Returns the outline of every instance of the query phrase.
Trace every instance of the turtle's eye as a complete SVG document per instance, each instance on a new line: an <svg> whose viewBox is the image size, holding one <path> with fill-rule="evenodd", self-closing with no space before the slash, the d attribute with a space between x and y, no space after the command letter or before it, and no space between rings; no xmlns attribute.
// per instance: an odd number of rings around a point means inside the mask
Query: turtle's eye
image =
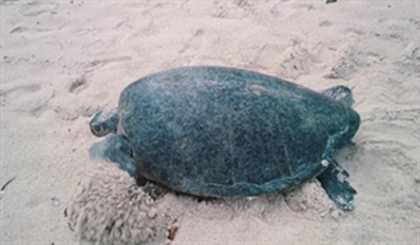
<svg viewBox="0 0 420 245"><path fill-rule="evenodd" d="M99 133L101 131L101 127L99 125L95 125L94 127L94 131Z"/></svg>
<svg viewBox="0 0 420 245"><path fill-rule="evenodd" d="M95 122L90 124L90 129L93 134L98 137L102 137L104 134L104 125L102 125L99 123L98 123Z"/></svg>

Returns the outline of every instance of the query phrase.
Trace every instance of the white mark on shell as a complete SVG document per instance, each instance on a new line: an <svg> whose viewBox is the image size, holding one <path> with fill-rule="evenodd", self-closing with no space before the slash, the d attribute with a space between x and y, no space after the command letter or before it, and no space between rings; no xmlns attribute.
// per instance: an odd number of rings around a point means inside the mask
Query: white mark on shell
<svg viewBox="0 0 420 245"><path fill-rule="evenodd" d="M324 159L324 160L321 161L322 166L326 167L330 164L329 163L328 161Z"/></svg>
<svg viewBox="0 0 420 245"><path fill-rule="evenodd" d="M260 95L263 93L265 93L269 92L269 88L268 90L267 88L260 85L254 84L253 85L247 86L246 89L250 91L259 96Z"/></svg>

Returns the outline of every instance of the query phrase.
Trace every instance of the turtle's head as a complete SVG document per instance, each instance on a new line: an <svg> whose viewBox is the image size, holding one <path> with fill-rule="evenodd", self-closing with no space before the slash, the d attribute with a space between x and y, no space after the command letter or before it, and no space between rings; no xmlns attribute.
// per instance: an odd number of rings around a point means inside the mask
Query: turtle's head
<svg viewBox="0 0 420 245"><path fill-rule="evenodd" d="M89 126L90 126L91 131L94 135L98 137L102 137L111 133L116 133L119 121L119 114L118 116L117 110L109 110L106 109L99 111L90 122Z"/></svg>

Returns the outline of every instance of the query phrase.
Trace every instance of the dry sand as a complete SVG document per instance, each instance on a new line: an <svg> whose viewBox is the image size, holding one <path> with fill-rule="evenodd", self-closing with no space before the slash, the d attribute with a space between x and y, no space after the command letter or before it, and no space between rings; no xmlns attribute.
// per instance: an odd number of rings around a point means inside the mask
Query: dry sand
<svg viewBox="0 0 420 245"><path fill-rule="evenodd" d="M75 235L69 229L63 211L71 203L74 187L94 166L88 158L88 149L97 139L89 131L88 122L95 111L104 106L116 107L119 94L125 86L142 76L163 69L189 65L220 65L244 68L277 76L319 91L341 83L352 88L356 102L355 107L362 117L361 128L354 138L355 146L344 148L335 157L351 174L350 182L358 191L355 201L356 211L349 213L342 213L332 209L315 182L308 184L285 198L281 195L223 203L204 203L168 195L166 200L183 210L174 244L420 244L420 4L419 0L389 1L340 1L326 5L324 1L252 1L248 0L224 1L189 0L145 1L38 1L0 0L1 41L0 128L1 155L0 186L15 177L3 190L0 197L0 244L76 244Z"/></svg>

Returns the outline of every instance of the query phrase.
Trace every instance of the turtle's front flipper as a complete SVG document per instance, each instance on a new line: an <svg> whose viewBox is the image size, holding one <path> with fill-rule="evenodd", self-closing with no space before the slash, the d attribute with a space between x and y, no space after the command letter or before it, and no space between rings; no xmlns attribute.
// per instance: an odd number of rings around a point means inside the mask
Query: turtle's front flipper
<svg viewBox="0 0 420 245"><path fill-rule="evenodd" d="M354 100L352 95L352 91L347 87L343 85L338 85L325 90L321 93L329 97L334 100L338 101L349 106L350 107L354 104Z"/></svg>
<svg viewBox="0 0 420 245"><path fill-rule="evenodd" d="M321 185L325 190L332 201L340 208L345 211L350 211L354 209L353 199L355 194L357 193L355 189L345 180L349 175L347 171L345 170L335 162L332 162L328 167L322 174L317 177L321 184Z"/></svg>
<svg viewBox="0 0 420 245"><path fill-rule="evenodd" d="M124 138L115 134L110 134L103 140L92 145L89 151L90 157L93 160L103 160L111 162L117 163L119 167L123 170L128 172L130 176L136 179L138 178L137 169L137 165L135 161L132 156L132 152L129 145L128 141Z"/></svg>

